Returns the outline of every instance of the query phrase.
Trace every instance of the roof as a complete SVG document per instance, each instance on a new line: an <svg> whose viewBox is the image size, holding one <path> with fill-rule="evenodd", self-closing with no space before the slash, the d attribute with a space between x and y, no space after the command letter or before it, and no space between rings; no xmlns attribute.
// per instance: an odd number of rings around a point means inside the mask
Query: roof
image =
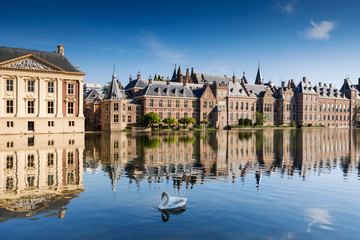
<svg viewBox="0 0 360 240"><path fill-rule="evenodd" d="M263 97L265 93L268 86L266 85L261 85L249 84L245 84L245 86L247 90L249 93L249 97Z"/></svg>
<svg viewBox="0 0 360 240"><path fill-rule="evenodd" d="M194 95L198 97L198 98L202 98L201 97L206 89L206 86L193 90Z"/></svg>
<svg viewBox="0 0 360 240"><path fill-rule="evenodd" d="M343 99L347 100L347 99L344 93L341 93L338 89L334 88L333 88L322 86L317 85L316 87L315 85L315 90L319 95L319 97L326 98L339 99Z"/></svg>
<svg viewBox="0 0 360 240"><path fill-rule="evenodd" d="M84 100L93 100L97 98L101 98L101 94L94 88L90 89L92 90L87 91L84 95Z"/></svg>
<svg viewBox="0 0 360 240"><path fill-rule="evenodd" d="M232 81L232 78L225 75L221 76L223 75L216 75L206 74L202 74L202 80L207 81L209 83L223 83L227 84L230 81Z"/></svg>
<svg viewBox="0 0 360 240"><path fill-rule="evenodd" d="M17 58L31 54L40 58L52 64L57 66L66 71L71 72L80 72L78 69L73 66L65 56L59 53L42 51L34 50L23 49L15 48L0 46L0 62L4 62L13 59Z"/></svg>
<svg viewBox="0 0 360 240"><path fill-rule="evenodd" d="M242 87L240 83L238 82L237 82L234 84L231 80L228 84L229 88L228 95L230 97L248 97L248 96L245 91Z"/></svg>
<svg viewBox="0 0 360 240"><path fill-rule="evenodd" d="M110 85L106 95L104 99L102 100L123 100L125 97L125 92L124 90L120 90L120 88L116 79L116 76L114 72L112 76L112 81Z"/></svg>
<svg viewBox="0 0 360 240"><path fill-rule="evenodd" d="M189 87L185 86L182 85L184 84L176 84L172 83L171 85L163 84L162 83L164 82L158 82L150 84L148 86L139 92L136 96L136 97L143 96L155 96L176 97L183 97L194 98L196 97Z"/></svg>
<svg viewBox="0 0 360 240"><path fill-rule="evenodd" d="M125 89L138 88L144 88L146 87L148 82L145 80L141 80L135 79L137 80L133 80L126 85L125 88Z"/></svg>
<svg viewBox="0 0 360 240"><path fill-rule="evenodd" d="M311 86L311 83L304 79L301 81L300 82L296 88L295 87L294 93L300 93L313 94L317 94L314 88L314 87Z"/></svg>
<svg viewBox="0 0 360 240"><path fill-rule="evenodd" d="M259 84L259 85L263 83L262 75L261 74L260 67L259 65L257 75L255 80L255 84Z"/></svg>

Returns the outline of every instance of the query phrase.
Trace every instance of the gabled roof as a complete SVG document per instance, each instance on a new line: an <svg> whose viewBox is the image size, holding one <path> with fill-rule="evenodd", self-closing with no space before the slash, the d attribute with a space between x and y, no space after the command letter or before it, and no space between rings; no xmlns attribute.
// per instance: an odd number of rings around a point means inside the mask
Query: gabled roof
<svg viewBox="0 0 360 240"><path fill-rule="evenodd" d="M3 62L13 59L28 55L30 54L38 57L54 65L59 67L64 70L70 72L81 72L71 64L65 56L59 53L50 52L33 50L14 48L0 46L0 63Z"/></svg>
<svg viewBox="0 0 360 240"><path fill-rule="evenodd" d="M199 98L201 98L201 97L206 89L206 86L193 90L194 95Z"/></svg>
<svg viewBox="0 0 360 240"><path fill-rule="evenodd" d="M229 81L232 81L232 78L225 75L216 75L206 74L202 74L202 79L203 81L207 81L209 83L223 83L228 84Z"/></svg>
<svg viewBox="0 0 360 240"><path fill-rule="evenodd" d="M231 80L228 84L229 88L228 95L230 97L248 97L248 96L245 91L242 87L240 83L238 82L237 82L234 84Z"/></svg>
<svg viewBox="0 0 360 240"><path fill-rule="evenodd" d="M133 80L126 85L125 88L125 89L138 88L144 88L146 87L148 82L145 80L141 80L135 79L137 80Z"/></svg>
<svg viewBox="0 0 360 240"><path fill-rule="evenodd" d="M94 88L90 89L92 90L87 91L84 95L84 100L93 100L97 98L101 98L101 94Z"/></svg>
<svg viewBox="0 0 360 240"><path fill-rule="evenodd" d="M194 98L196 97L191 90L186 86L181 85L183 84L174 84L168 85L161 82L157 83L154 83L150 84L136 95L136 97L143 96L149 96L180 97L187 97Z"/></svg>
<svg viewBox="0 0 360 240"><path fill-rule="evenodd" d="M320 95L318 96L324 98L341 99L347 99L344 93L341 93L338 89L334 88L333 88L322 86L317 85L316 87L315 85L315 91Z"/></svg>
<svg viewBox="0 0 360 240"><path fill-rule="evenodd" d="M245 86L247 90L249 93L249 97L256 97L260 98L263 97L266 91L267 87L270 87L266 85L265 85L245 84Z"/></svg>
<svg viewBox="0 0 360 240"><path fill-rule="evenodd" d="M112 81L110 85L107 93L104 99L102 100L121 100L125 99L125 92L124 90L120 90L120 88L116 79L116 76L114 72L112 76Z"/></svg>
<svg viewBox="0 0 360 240"><path fill-rule="evenodd" d="M297 87L295 88L294 93L301 93L312 94L316 94L316 91L315 90L307 80L301 80Z"/></svg>
<svg viewBox="0 0 360 240"><path fill-rule="evenodd" d="M348 79L344 79L344 82L340 90L341 91L351 90L353 85L352 84L350 80Z"/></svg>

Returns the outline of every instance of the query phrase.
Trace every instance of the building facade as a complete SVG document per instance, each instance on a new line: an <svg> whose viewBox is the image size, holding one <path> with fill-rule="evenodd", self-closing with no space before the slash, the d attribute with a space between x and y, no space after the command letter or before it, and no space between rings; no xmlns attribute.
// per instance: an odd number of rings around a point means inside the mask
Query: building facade
<svg viewBox="0 0 360 240"><path fill-rule="evenodd" d="M0 47L0 134L21 134L46 133L83 132L84 128L83 101L83 78L86 74L79 71L77 67L73 66L64 55L64 47L59 45L57 51L53 52L38 51L5 47Z"/></svg>

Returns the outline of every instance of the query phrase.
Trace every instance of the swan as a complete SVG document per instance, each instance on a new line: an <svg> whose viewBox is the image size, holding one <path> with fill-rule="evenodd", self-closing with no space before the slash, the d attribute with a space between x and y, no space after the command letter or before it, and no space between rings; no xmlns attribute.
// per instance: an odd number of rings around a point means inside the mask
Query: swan
<svg viewBox="0 0 360 240"><path fill-rule="evenodd" d="M165 199L158 205L158 209L162 210L165 209L172 209L184 207L187 201L187 198L175 197L170 197L168 193L163 191L161 199Z"/></svg>

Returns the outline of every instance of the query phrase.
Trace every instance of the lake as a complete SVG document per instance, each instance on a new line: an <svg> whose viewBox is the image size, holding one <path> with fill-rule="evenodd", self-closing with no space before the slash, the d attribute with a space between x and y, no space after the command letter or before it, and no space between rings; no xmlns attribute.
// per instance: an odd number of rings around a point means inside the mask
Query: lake
<svg viewBox="0 0 360 240"><path fill-rule="evenodd" d="M0 229L1 239L221 239L360 239L360 203L360 165L359 161L360 131L345 129L307 128L301 129L270 129L249 130L143 133L54 134L12 136L3 136L0 145ZM161 200L162 192L167 192L172 196L179 196L188 198L185 208L169 211L158 211L157 206Z"/></svg>

